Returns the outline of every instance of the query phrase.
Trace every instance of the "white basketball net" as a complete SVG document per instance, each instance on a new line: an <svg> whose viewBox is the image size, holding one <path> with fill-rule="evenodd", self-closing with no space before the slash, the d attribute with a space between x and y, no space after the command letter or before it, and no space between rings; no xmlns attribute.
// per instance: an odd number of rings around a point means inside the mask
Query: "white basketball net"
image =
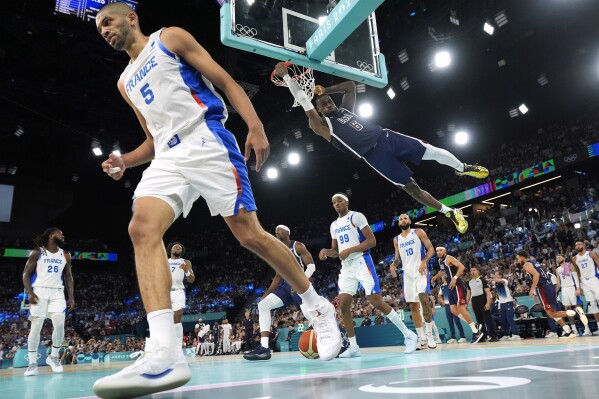
<svg viewBox="0 0 599 399"><path fill-rule="evenodd" d="M310 100L312 100L314 96L315 80L313 74L313 69L294 64L289 63L288 67L289 75L292 79L296 81L301 88L307 95ZM271 75L271 81L276 85L282 87L288 87L287 83L280 77L273 72ZM296 107L300 104L295 100L292 107Z"/></svg>

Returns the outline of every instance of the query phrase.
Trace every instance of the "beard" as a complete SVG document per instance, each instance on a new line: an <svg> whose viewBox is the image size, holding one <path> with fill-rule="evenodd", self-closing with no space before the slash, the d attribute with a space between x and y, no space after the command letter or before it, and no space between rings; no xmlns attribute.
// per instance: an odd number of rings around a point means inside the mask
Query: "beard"
<svg viewBox="0 0 599 399"><path fill-rule="evenodd" d="M407 223L409 224L401 225L399 226L401 230L405 231L410 229L411 225L411 223Z"/></svg>
<svg viewBox="0 0 599 399"><path fill-rule="evenodd" d="M176 257L181 257L182 253L183 252L173 252L172 255Z"/></svg>
<svg viewBox="0 0 599 399"><path fill-rule="evenodd" d="M56 245L60 247L63 247L65 244L66 243L62 240L56 239L54 240Z"/></svg>

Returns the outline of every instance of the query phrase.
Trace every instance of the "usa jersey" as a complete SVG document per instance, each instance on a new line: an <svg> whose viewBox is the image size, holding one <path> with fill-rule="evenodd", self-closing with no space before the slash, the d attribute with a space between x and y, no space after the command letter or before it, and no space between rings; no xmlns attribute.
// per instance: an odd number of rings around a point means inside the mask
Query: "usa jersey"
<svg viewBox="0 0 599 399"><path fill-rule="evenodd" d="M360 212L349 211L348 214L336 220L331 224L330 233L332 239L337 240L338 244L338 251L340 252L345 249L353 247L365 241L365 238L361 230L369 225L368 224L366 217ZM370 250L367 250L361 253L352 253L344 260L342 260L342 264L344 264L351 261L370 254Z"/></svg>
<svg viewBox="0 0 599 399"><path fill-rule="evenodd" d="M397 237L398 250L401 260L403 272L411 276L417 276L419 273L420 264L427 254L424 246L417 234L415 229L411 229L405 237L400 233Z"/></svg>
<svg viewBox="0 0 599 399"><path fill-rule="evenodd" d="M340 108L336 114L325 117L327 123L332 137L331 142L336 148L344 152L348 150L354 155L360 158L373 148L374 148L384 129L383 128L364 119L344 108Z"/></svg>
<svg viewBox="0 0 599 399"><path fill-rule="evenodd" d="M59 248L56 253L51 253L46 248L40 247L40 254L37 261L36 269L31 277L32 287L57 288L64 288L63 277L63 271L66 264L66 256L63 250Z"/></svg>
<svg viewBox="0 0 599 399"><path fill-rule="evenodd" d="M212 84L198 71L184 60L167 49L160 40L160 30L150 35L149 40L137 58L129 63L120 77L119 84L124 90L127 96L144 117L148 128L153 137L156 156L180 143L186 135L191 134L196 126L206 120L226 121L227 113L223 99L216 93Z"/></svg>
<svg viewBox="0 0 599 399"><path fill-rule="evenodd" d="M539 280L537 285L538 287L542 287L547 285L552 284L550 277L546 271L544 270L540 264L535 262L536 263L531 263L535 269L539 274Z"/></svg>
<svg viewBox="0 0 599 399"><path fill-rule="evenodd" d="M185 259L180 258L178 259L170 259L169 257L168 261L169 265L172 275L172 285L171 290L180 289L185 289L184 283L185 275L185 271L179 267L185 263Z"/></svg>
<svg viewBox="0 0 599 399"><path fill-rule="evenodd" d="M289 245L289 247L292 253L296 259L302 270L303 271L305 271L305 266L300 255L297 252L295 248L297 241L292 240Z"/></svg>
<svg viewBox="0 0 599 399"><path fill-rule="evenodd" d="M587 251L581 256L576 254L576 262L580 270L580 277L587 279L596 276L595 264L588 251Z"/></svg>

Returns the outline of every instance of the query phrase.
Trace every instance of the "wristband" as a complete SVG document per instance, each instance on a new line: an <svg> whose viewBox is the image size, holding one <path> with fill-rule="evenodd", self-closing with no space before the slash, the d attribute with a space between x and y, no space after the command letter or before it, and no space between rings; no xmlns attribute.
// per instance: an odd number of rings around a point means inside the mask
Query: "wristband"
<svg viewBox="0 0 599 399"><path fill-rule="evenodd" d="M451 279L457 281L458 277L456 276L455 276Z"/></svg>

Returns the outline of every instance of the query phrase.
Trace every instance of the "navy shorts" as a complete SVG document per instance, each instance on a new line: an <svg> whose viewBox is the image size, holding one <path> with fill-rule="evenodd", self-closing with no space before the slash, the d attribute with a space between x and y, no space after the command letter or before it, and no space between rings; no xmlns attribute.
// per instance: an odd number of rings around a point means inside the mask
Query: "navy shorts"
<svg viewBox="0 0 599 399"><path fill-rule="evenodd" d="M302 300L297 293L293 292L290 285L284 282L279 285L279 287L272 293L281 299L284 305L284 306L288 306L293 303L299 306L302 304Z"/></svg>
<svg viewBox="0 0 599 399"><path fill-rule="evenodd" d="M388 129L384 129L374 148L367 152L363 157L367 163L384 177L395 185L403 186L408 183L413 173L404 162L408 162L417 165L422 161L426 148L423 141Z"/></svg>
<svg viewBox="0 0 599 399"><path fill-rule="evenodd" d="M548 284L542 287L537 287L536 293L540 300L545 310L551 310L555 311L558 310L557 300L555 288L554 284Z"/></svg>
<svg viewBox="0 0 599 399"><path fill-rule="evenodd" d="M449 301L450 305L467 305L467 299L466 295L467 291L463 280L458 279L454 288L449 290Z"/></svg>

